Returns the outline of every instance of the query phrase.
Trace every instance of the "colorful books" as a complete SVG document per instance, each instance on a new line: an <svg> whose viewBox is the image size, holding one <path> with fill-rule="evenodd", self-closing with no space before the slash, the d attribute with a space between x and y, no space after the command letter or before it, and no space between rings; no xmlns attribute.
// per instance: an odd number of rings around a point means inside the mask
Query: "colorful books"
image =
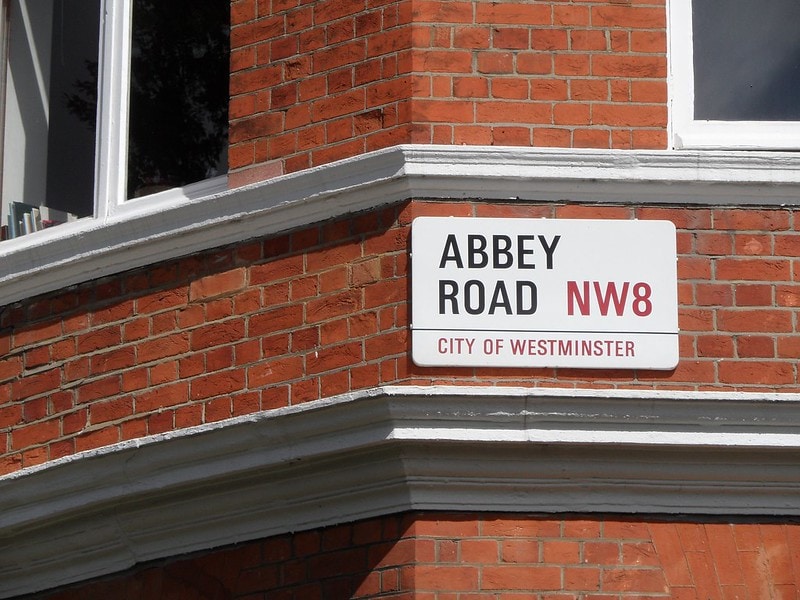
<svg viewBox="0 0 800 600"><path fill-rule="evenodd" d="M0 235L0 239L11 239L63 223L78 219L73 214L43 206L36 206L20 202L10 202L7 225L2 227L4 235Z"/></svg>

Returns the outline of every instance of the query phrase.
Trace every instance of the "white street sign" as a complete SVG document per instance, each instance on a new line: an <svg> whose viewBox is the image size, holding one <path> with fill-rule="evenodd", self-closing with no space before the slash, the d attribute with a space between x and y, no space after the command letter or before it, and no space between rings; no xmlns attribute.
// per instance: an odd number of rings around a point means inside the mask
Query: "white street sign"
<svg viewBox="0 0 800 600"><path fill-rule="evenodd" d="M412 359L420 366L624 368L628 369L672 369L678 364L676 234L674 225L667 221L587 220L418 217L412 225Z"/></svg>

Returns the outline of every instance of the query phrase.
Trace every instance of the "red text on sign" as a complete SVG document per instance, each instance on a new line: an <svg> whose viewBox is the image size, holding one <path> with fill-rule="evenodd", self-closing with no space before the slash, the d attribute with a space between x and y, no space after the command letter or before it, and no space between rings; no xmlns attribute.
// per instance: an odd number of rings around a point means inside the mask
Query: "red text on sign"
<svg viewBox="0 0 800 600"><path fill-rule="evenodd" d="M652 287L646 282L608 282L602 283L598 281L567 281L567 309L568 315L575 315L576 309L582 316L589 316L594 308L603 316L608 316L611 311L617 316L623 316L629 308L636 316L645 317L652 313L653 307L651 298L652 294Z"/></svg>

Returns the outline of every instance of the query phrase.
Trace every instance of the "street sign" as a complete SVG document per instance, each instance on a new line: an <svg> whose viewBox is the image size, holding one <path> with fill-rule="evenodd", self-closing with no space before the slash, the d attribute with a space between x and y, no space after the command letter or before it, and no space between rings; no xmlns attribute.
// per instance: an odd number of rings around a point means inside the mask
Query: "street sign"
<svg viewBox="0 0 800 600"><path fill-rule="evenodd" d="M674 225L667 221L529 219L418 217L412 223L412 361L421 366L519 367L563 367L617 369L673 369L678 361L676 234Z"/></svg>

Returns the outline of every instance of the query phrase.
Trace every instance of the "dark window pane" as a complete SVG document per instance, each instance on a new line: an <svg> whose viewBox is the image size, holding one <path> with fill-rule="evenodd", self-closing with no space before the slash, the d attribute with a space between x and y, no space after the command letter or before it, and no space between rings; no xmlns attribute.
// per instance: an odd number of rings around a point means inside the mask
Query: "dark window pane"
<svg viewBox="0 0 800 600"><path fill-rule="evenodd" d="M695 119L714 120L766 120L779 121L800 120L800 0L692 0L693 16L695 95Z"/></svg>
<svg viewBox="0 0 800 600"><path fill-rule="evenodd" d="M228 85L229 67L229 0L134 0L128 160L128 197L135 197L172 187L177 187L225 173L227 168Z"/></svg>

